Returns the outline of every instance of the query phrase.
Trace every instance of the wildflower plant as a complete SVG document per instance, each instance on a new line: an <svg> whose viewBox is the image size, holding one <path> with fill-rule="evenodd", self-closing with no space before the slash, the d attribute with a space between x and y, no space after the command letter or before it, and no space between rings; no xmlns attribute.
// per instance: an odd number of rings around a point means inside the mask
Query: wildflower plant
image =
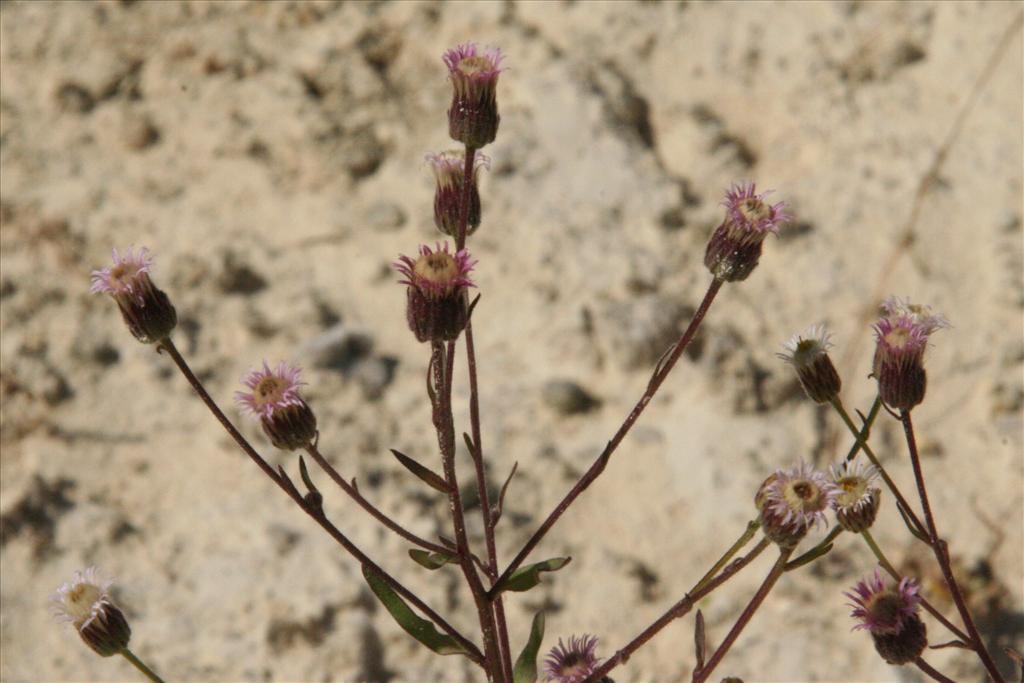
<svg viewBox="0 0 1024 683"><path fill-rule="evenodd" d="M560 637L542 659L546 614L539 610L528 634L510 633L504 605L570 564L570 557L532 558L532 553L570 507L600 475L675 368L725 284L748 280L762 257L767 236L778 234L790 219L783 201L773 201L752 182L737 183L725 192L722 221L710 236L703 260L712 277L686 328L660 358L637 402L595 458L508 561L500 560L497 531L512 470L495 501L491 496L486 463L501 462L484 444L472 314L479 301L472 273L491 264L477 264L467 248L467 239L483 226L477 173L490 162L478 152L498 134L498 81L504 69L502 52L466 43L443 54L452 88L447 130L462 149L427 157L436 177L434 224L447 239L399 257L394 265L404 290L408 326L423 350L426 391L438 454L415 458L393 449L396 459L436 495L446 499L451 532L431 539L415 534L375 505L320 452L318 424L312 407L302 398L300 369L285 360L273 368L265 361L245 377L236 403L259 422L273 447L302 453L287 466L272 467L234 425L194 373L172 339L176 315L169 298L149 280L153 262L147 251L114 252L113 264L93 273L93 291L112 295L133 335L166 355L245 454L286 496L357 562L372 593L407 634L436 654L465 657L492 683L531 683L543 679L564 683L599 683L628 662L629 657L770 549L776 555L769 571L713 652L708 652L704 620L696 611L692 682L708 681L780 579L828 555L840 538L863 541L892 580L886 580L878 570L847 593L860 627L870 633L880 656L892 665L913 665L938 682L951 680L923 659L928 640L921 609L953 635L955 645L972 652L993 682L1004 682L965 602L930 504L910 412L925 399L924 353L931 334L949 324L941 317L904 299L888 299L874 328L877 340L873 369L879 396L858 425L850 416L840 397L842 381L828 354L833 338L823 327L813 327L789 341L781 354L813 402L832 408L852 434L852 445L830 476L796 454L778 455L775 469L755 492L750 521L732 544L690 589L629 641L599 651L598 635ZM376 557L373 549L358 546L322 506L324 497L309 472L307 457L370 516L410 545L409 557L427 571L458 571L472 598L476 619L472 633L438 611L392 573L397 559ZM900 576L871 533L885 496L893 496L893 506L912 536L932 552L954 602L963 629L929 603L912 577ZM130 631L107 594L107 586L88 572L60 590L59 604L89 645L101 655L125 653ZM870 444L870 430L884 409L902 424L919 502L912 504L879 461ZM456 427L453 409L455 378L462 346L468 378L468 431ZM478 509L467 507L456 469L457 442L462 441L472 462ZM480 514L484 547L472 547L467 529L469 514ZM825 536L811 546L808 532L817 528ZM603 624L588 626L599 635Z"/></svg>

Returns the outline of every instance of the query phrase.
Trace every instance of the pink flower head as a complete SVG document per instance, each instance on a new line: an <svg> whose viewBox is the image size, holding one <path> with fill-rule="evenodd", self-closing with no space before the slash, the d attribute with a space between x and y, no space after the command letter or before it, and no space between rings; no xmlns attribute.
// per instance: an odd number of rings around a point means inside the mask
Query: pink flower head
<svg viewBox="0 0 1024 683"><path fill-rule="evenodd" d="M243 379L243 383L250 391L238 391L235 395L236 403L252 415L268 420L272 419L275 412L292 406L301 407L306 405L299 392L299 387L306 384L300 380L301 369L282 361L273 371L264 360L262 369L251 370Z"/></svg>
<svg viewBox="0 0 1024 683"><path fill-rule="evenodd" d="M545 680L560 683L579 683L584 680L597 669L599 660L596 656L596 649L598 641L596 636L585 634L579 637L571 637L567 647L560 638L558 644L550 651L544 662Z"/></svg>
<svg viewBox="0 0 1024 683"><path fill-rule="evenodd" d="M903 631L904 627L917 613L921 599L918 586L913 580L903 577L895 588L887 585L877 567L873 575L862 579L852 591L843 594L852 601L849 606L853 608L852 616L860 620L853 630L866 629L874 635L894 635Z"/></svg>
<svg viewBox="0 0 1024 683"><path fill-rule="evenodd" d="M726 199L722 203L727 212L727 219L735 232L746 233L751 241L761 241L769 233L777 234L782 223L791 219L785 211L785 202L770 204L764 200L772 191L757 194L755 183L746 184L735 184L726 192Z"/></svg>
<svg viewBox="0 0 1024 683"><path fill-rule="evenodd" d="M405 278L399 282L413 288L429 300L445 299L467 287L476 287L468 275L477 262L472 260L467 250L463 249L452 255L449 251L448 242L436 244L432 251L426 244L419 247L420 256L415 260L402 254L393 265Z"/></svg>
<svg viewBox="0 0 1024 683"><path fill-rule="evenodd" d="M762 488L763 504L762 517L766 527L774 525L796 533L802 533L821 522L827 523L825 512L832 504L838 492L836 488L825 475L802 460L788 470L779 470L765 482ZM770 516L770 520L764 518L766 514Z"/></svg>
<svg viewBox="0 0 1024 683"><path fill-rule="evenodd" d="M149 276L152 260L146 247L140 248L138 253L134 253L133 247L129 247L122 256L116 248L112 250L113 266L91 271L91 293L107 293L117 300L132 300L140 306L144 305L147 292L151 286Z"/></svg>
<svg viewBox="0 0 1024 683"><path fill-rule="evenodd" d="M921 361L929 337L934 331L951 326L942 315L933 314L928 306L911 304L908 300L892 296L882 303L883 316L874 326L878 345L876 362L903 364L915 364Z"/></svg>
<svg viewBox="0 0 1024 683"><path fill-rule="evenodd" d="M503 69L499 66L504 56L499 48L489 48L485 50L479 50L475 42L467 42L444 52L443 59L449 70L449 75L459 96L467 96L472 92L483 92L489 90L491 99L494 95L494 85Z"/></svg>
<svg viewBox="0 0 1024 683"><path fill-rule="evenodd" d="M450 150L437 153L428 153L425 157L425 161L430 165L435 177L438 186L444 188L461 187L464 176L465 153L460 150ZM477 171L481 168L490 169L491 159L487 156L477 152L474 159L473 170L475 179Z"/></svg>

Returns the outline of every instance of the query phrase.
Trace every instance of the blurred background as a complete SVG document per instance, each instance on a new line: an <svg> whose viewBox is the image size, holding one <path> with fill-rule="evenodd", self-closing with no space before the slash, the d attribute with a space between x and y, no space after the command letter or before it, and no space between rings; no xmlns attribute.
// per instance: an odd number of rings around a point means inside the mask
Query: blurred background
<svg viewBox="0 0 1024 683"><path fill-rule="evenodd" d="M447 533L446 505L389 456L394 447L436 468L438 458L423 389L427 352L404 326L404 294L389 263L439 237L432 225L433 180L423 154L449 148L445 113L451 93L441 53L467 39L503 48L507 67L498 85L501 127L481 182L483 225L470 241L481 298L475 317L486 459L495 488L519 462L498 532L504 564L593 460L642 392L655 361L685 325L710 281L701 259L727 186L747 179L774 190L794 216L748 281L724 287L698 338L603 474L544 540L532 557L573 556L571 565L506 603L514 649L523 647L534 612L548 615L544 650L572 634L594 633L607 657L682 595L746 526L756 488L769 473L803 458L825 467L851 444L835 415L808 402L775 354L791 335L817 322L831 328L847 406L866 410L873 399L871 321L890 292L930 304L954 324L932 338L928 398L914 413L939 527L950 542L992 645L1024 647L1024 450L1024 246L1022 242L1022 48L1020 3L164 2L5 2L0 5L0 362L0 563L0 678L6 681L134 681L139 677L123 660L100 660L47 614L46 599L74 570L94 564L117 579L116 595L132 622L134 651L171 681L476 681L481 676L458 657L435 657L399 630L368 593L357 566L238 451L165 358L133 340L110 299L89 294L89 272L108 263L110 247L147 246L155 257L154 278L178 306L177 343L210 390L269 460L297 473L296 455L275 451L230 400L246 370L264 360L300 363L321 428L321 450L377 504L422 536ZM865 545L843 536L832 553L808 569L785 577L718 671L753 681L919 681L919 674L886 666L853 624L841 593L875 566ZM475 612L457 569L424 572L399 543L314 471L336 524L455 624L473 631ZM620 683L688 680L692 667L692 617L672 625L613 675ZM719 642L773 561L768 554L702 605L712 646ZM885 496L875 536L895 561L930 567ZM883 414L872 436L877 452L904 488L913 482L898 424ZM957 681L982 681L980 666L960 652L940 649L927 658ZM456 372L457 424L468 430L465 373ZM928 594L949 615L954 611L923 569ZM460 450L462 481L471 482L469 458ZM928 622L935 642L948 640L938 623Z"/></svg>

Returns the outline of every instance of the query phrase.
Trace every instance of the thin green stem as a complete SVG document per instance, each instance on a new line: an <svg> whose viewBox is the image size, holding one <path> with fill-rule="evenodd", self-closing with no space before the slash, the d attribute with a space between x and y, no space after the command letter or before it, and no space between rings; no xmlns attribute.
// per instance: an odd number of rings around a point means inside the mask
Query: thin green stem
<svg viewBox="0 0 1024 683"><path fill-rule="evenodd" d="M745 531L737 540L721 557L695 585L691 592L696 592L700 590L717 575L720 570L752 539L761 525L759 521L754 520L749 522Z"/></svg>
<svg viewBox="0 0 1024 683"><path fill-rule="evenodd" d="M868 530L864 530L860 534L874 554L879 563L890 575L894 580L898 582L903 578L887 558L871 534ZM966 643L970 643L970 637L952 623L933 606L927 600L922 597L921 606L955 635L960 639Z"/></svg>
<svg viewBox="0 0 1024 683"><path fill-rule="evenodd" d="M134 654L131 650L126 647L119 653L151 681L154 683L165 683L156 673Z"/></svg>
<svg viewBox="0 0 1024 683"><path fill-rule="evenodd" d="M856 426L845 409L838 396L831 403L846 425L857 440L857 444L861 447L870 461L875 467L891 492L908 517L922 536L929 537L924 526L914 512L871 448L866 441L866 433L869 429L871 422L866 423L863 434ZM877 397L871 413L876 414L881 402Z"/></svg>

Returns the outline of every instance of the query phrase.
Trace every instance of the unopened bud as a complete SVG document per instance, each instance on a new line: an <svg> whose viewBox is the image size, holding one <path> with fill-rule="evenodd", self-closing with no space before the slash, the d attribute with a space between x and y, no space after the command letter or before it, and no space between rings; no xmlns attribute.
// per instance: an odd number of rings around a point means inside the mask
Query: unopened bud
<svg viewBox="0 0 1024 683"><path fill-rule="evenodd" d="M779 358L792 365L802 386L809 398L820 404L828 403L838 396L841 388L841 380L828 354L828 350L831 346L830 335L823 326L813 326L806 331L791 338L784 346L786 353L777 354Z"/></svg>
<svg viewBox="0 0 1024 683"><path fill-rule="evenodd" d="M761 254L763 240L771 233L777 234L781 224L790 218L784 211L785 203L769 204L763 200L769 192L757 194L754 182L746 185L734 185L727 193L723 204L726 208L726 216L722 224L715 230L707 246L704 262L716 279L729 282L745 280L756 266Z"/></svg>
<svg viewBox="0 0 1024 683"><path fill-rule="evenodd" d="M177 324L176 311L166 294L152 283L149 275L152 262L147 249L141 248L137 254L130 247L123 256L113 249L113 266L91 272L91 292L109 294L117 303L124 321L133 335L142 343L155 343L167 338Z"/></svg>
<svg viewBox="0 0 1024 683"><path fill-rule="evenodd" d="M929 337L935 331L950 325L942 316L932 314L929 307L913 304L896 297L891 297L882 304L883 316L874 326L877 343L873 366L873 373L878 381L879 395L887 405L896 410L910 410L924 400L927 383L927 375L922 361Z"/></svg>
<svg viewBox="0 0 1024 683"><path fill-rule="evenodd" d="M436 184L434 203L434 222L439 231L453 237L458 238L460 224L462 219L463 199L466 195L465 180L465 153L458 151L448 151L435 154L430 154L425 158L431 166L435 176ZM478 152L473 161L473 168L470 176L469 205L466 215L466 235L472 235L481 222L481 204L477 181L478 172L481 167L490 168L490 158Z"/></svg>
<svg viewBox="0 0 1024 683"><path fill-rule="evenodd" d="M449 70L449 76L453 86L453 98L448 112L450 137L470 148L479 149L495 139L500 119L496 102L496 84L501 71L500 64L503 57L499 48L480 51L475 43L466 43L449 50L442 56Z"/></svg>

